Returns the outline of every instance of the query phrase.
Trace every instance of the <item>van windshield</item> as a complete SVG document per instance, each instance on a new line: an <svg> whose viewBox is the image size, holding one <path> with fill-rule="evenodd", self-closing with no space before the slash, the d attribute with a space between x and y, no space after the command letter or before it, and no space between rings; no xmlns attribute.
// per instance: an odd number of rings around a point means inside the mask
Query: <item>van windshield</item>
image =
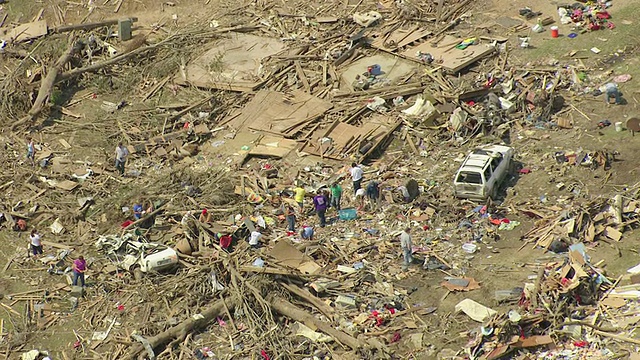
<svg viewBox="0 0 640 360"><path fill-rule="evenodd" d="M482 184L482 178L480 173L478 172L474 172L462 171L464 172L460 172L456 180L456 182L466 183L473 184Z"/></svg>

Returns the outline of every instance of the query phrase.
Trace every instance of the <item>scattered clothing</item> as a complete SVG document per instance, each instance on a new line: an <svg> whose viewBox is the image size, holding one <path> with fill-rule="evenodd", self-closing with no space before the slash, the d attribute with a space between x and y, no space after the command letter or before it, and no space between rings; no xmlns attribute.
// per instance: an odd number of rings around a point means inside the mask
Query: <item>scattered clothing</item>
<svg viewBox="0 0 640 360"><path fill-rule="evenodd" d="M17 231L24 231L27 229L27 225L26 220L22 219L20 219L15 223L14 230Z"/></svg>
<svg viewBox="0 0 640 360"><path fill-rule="evenodd" d="M255 247L254 248L259 246L260 240L261 239L263 235L259 232L258 231L254 231L250 233L249 245L253 247Z"/></svg>
<svg viewBox="0 0 640 360"><path fill-rule="evenodd" d="M228 235L222 235L219 240L219 246L225 250L229 250L230 247L232 242L232 236L227 234Z"/></svg>

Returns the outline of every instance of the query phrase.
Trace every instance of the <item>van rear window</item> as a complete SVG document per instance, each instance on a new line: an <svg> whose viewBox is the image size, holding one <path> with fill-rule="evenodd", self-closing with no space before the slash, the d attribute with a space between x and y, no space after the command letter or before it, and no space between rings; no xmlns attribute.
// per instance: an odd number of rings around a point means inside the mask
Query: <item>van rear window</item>
<svg viewBox="0 0 640 360"><path fill-rule="evenodd" d="M476 172L460 172L457 178L456 182L468 183L473 184L482 184L482 178L480 173Z"/></svg>

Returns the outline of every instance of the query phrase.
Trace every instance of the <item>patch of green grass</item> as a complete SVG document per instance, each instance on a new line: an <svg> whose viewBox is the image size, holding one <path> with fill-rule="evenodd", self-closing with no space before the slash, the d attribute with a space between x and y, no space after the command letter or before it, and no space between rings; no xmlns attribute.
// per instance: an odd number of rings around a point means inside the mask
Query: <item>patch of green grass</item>
<svg viewBox="0 0 640 360"><path fill-rule="evenodd" d="M40 7L34 5L34 1L15 0L9 1L3 6L6 8L9 15L8 20L16 22L23 23L30 22L37 14L40 10Z"/></svg>
<svg viewBox="0 0 640 360"><path fill-rule="evenodd" d="M558 22L554 24L559 27L561 37L553 39L550 35L550 26L545 27L545 31L539 34L535 33L530 34L532 48L514 50L515 54L530 59L572 59L566 55L575 50L574 59L580 58L588 66L593 65L589 63L595 59L605 59L619 50L627 51L640 44L640 33L638 29L640 14L640 1L634 0L623 5L611 8L610 13L612 17L611 21L615 24L615 28L611 30L607 29L582 33L575 31L578 35L576 38L572 39L567 36L572 32L572 25L563 25ZM590 51L593 46L601 50L598 55ZM557 15L553 15L556 20ZM519 35L527 35L522 33Z"/></svg>

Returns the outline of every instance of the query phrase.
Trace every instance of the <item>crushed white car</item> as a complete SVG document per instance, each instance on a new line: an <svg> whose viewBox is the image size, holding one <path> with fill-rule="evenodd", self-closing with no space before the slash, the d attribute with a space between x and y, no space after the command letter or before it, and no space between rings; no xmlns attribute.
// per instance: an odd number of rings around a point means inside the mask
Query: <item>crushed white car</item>
<svg viewBox="0 0 640 360"><path fill-rule="evenodd" d="M454 181L454 195L459 198L464 198L476 200L496 199L499 189L503 182L508 176L512 166L513 156L515 151L511 147L499 145L488 145L474 150L465 158L455 176Z"/></svg>
<svg viewBox="0 0 640 360"><path fill-rule="evenodd" d="M119 267L125 270L130 271L138 278L141 274L140 273L168 271L176 267L179 261L177 252L171 248L161 244L147 242L142 238L137 238L132 234L128 233L121 237L110 235L100 236L95 245L97 249L102 251Z"/></svg>

